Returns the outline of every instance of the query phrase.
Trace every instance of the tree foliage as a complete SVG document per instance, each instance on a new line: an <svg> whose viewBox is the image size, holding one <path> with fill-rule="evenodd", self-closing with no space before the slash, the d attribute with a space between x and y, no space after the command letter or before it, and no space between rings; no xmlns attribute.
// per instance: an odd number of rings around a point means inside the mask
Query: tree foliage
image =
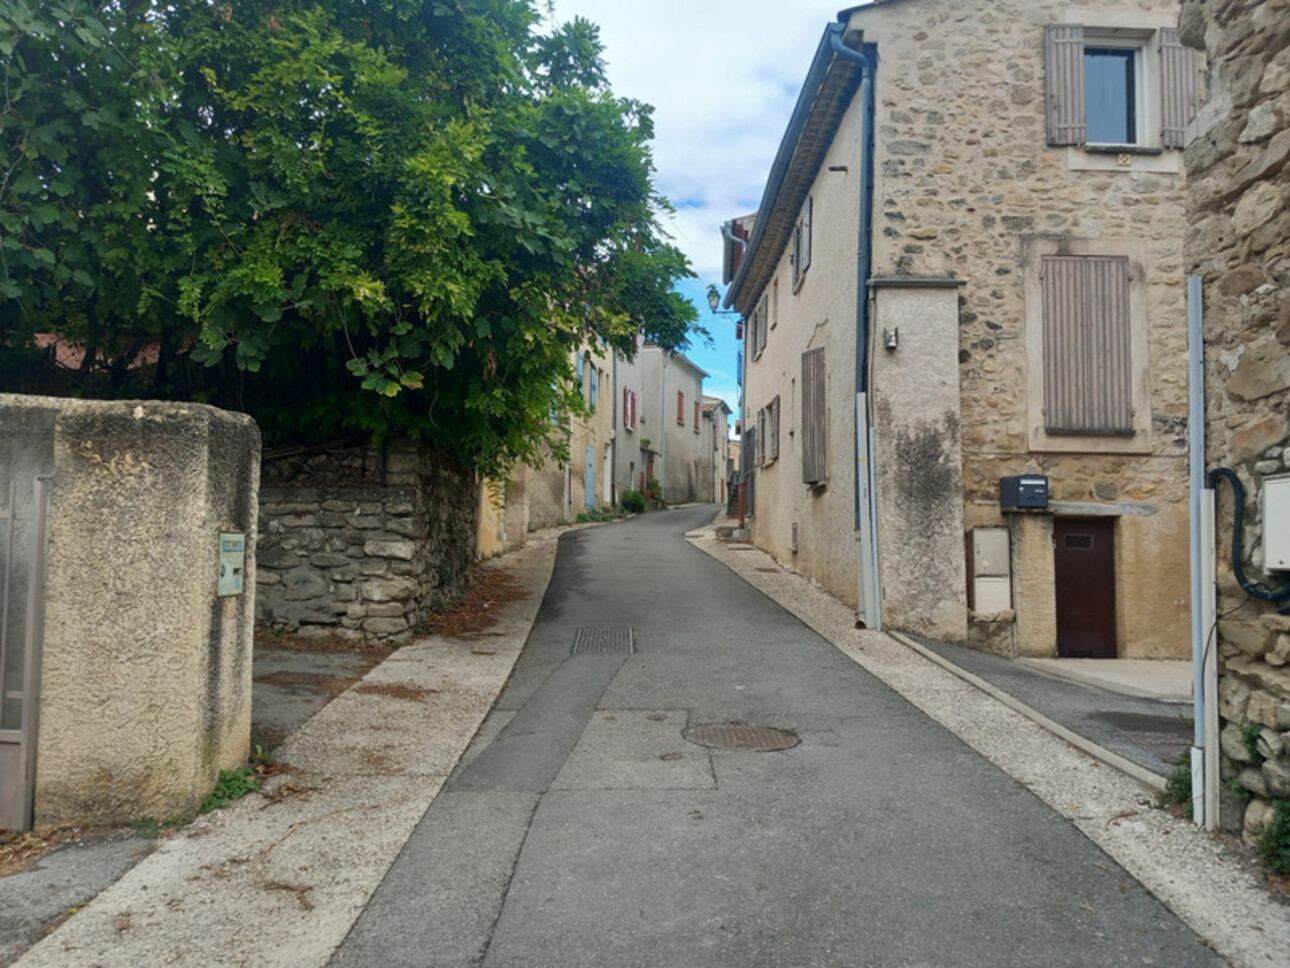
<svg viewBox="0 0 1290 968"><path fill-rule="evenodd" d="M638 327L666 347L684 347L697 328L695 311L672 288L690 267L660 233L656 215L667 207L653 187L649 106L613 95L605 80L597 29L581 19L544 33L530 0L11 0L0 8L3 104L0 108L0 346L31 377L37 334L57 334L85 350L67 392L191 397L251 411L271 436L326 435L343 426L421 435L490 472L532 454L550 432L552 406L577 407L569 352L596 339L629 352Z"/></svg>

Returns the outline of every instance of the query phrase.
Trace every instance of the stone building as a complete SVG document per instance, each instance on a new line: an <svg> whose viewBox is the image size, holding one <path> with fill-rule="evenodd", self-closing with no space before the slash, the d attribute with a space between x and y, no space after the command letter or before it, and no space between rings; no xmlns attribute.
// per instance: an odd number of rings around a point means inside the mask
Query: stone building
<svg viewBox="0 0 1290 968"><path fill-rule="evenodd" d="M732 411L722 398L704 395L702 402L703 429L702 434L705 453L704 468L710 480L710 487L706 486L699 499L725 504L728 500L727 487L732 467L730 459L729 422Z"/></svg>
<svg viewBox="0 0 1290 968"><path fill-rule="evenodd" d="M1268 518L1285 504L1274 492L1290 486L1290 216L1287 205L1290 174L1290 7L1276 0L1230 0L1221 4L1184 0L1179 26L1184 42L1205 50L1210 66L1210 97L1192 130L1185 157L1189 182L1187 268L1204 279L1204 317L1207 466L1230 468L1244 489L1241 568L1247 583L1262 586L1248 596L1232 564L1235 491L1225 481L1218 486L1218 650L1223 794L1221 822L1230 829L1258 832L1274 800L1290 800L1290 638L1290 565L1284 549L1290 540L1290 517ZM1247 806L1233 795L1233 782L1250 797Z"/></svg>
<svg viewBox="0 0 1290 968"><path fill-rule="evenodd" d="M727 231L728 303L745 315L745 418L755 542L855 606L862 620L1010 654L1184 658L1189 649L1186 337L1182 136L1199 87L1200 58L1177 41L1175 0L883 0L843 11L822 37L754 219L740 219ZM1001 479L1019 474L1047 478L1048 506L1014 513L1001 510Z"/></svg>
<svg viewBox="0 0 1290 968"><path fill-rule="evenodd" d="M637 489L641 489L644 481L654 477L661 483L664 500L672 504L705 499L708 488L702 425L703 381L708 374L679 352L666 350L648 341L638 351L634 372L639 382L632 388L634 427L624 433L620 447L620 460L635 461Z"/></svg>

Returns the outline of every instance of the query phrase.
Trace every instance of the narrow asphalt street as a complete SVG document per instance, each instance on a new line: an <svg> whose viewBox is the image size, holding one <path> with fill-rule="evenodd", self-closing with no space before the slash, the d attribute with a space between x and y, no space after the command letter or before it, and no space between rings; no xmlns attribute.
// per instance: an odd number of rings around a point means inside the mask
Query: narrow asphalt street
<svg viewBox="0 0 1290 968"><path fill-rule="evenodd" d="M1185 966L1223 963L1199 938L1068 821L768 598L685 540L685 532L710 522L715 509L707 505L565 534L542 609L510 681L469 752L432 804L331 963L342 966L732 966ZM801 742L787 751L751 752L698 746L682 737L688 726L738 722L788 731ZM583 638L591 651L572 654L581 628L622 630ZM629 629L633 652L616 651Z"/></svg>

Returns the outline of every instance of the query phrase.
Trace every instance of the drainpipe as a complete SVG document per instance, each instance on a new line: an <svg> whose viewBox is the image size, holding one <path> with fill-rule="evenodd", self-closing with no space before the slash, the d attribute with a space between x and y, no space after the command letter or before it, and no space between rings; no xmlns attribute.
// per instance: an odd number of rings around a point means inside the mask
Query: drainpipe
<svg viewBox="0 0 1290 968"><path fill-rule="evenodd" d="M1187 279L1189 386L1190 554L1192 633L1194 738L1190 754L1192 785L1193 821L1213 831L1219 823L1219 777L1216 648L1215 556L1215 511L1214 490L1207 486L1205 467L1205 417L1203 315L1203 279L1193 275Z"/></svg>
<svg viewBox="0 0 1290 968"><path fill-rule="evenodd" d="M870 434L862 431L861 406L867 410L869 330L870 326L868 284L872 271L872 237L874 174L874 139L876 50L872 44L858 51L847 46L843 41L848 22L840 14L840 21L829 26L831 48L837 57L852 60L860 66L863 139L861 144L858 241L857 245L855 381L857 405L853 426L853 448L857 458L853 496L854 508L853 525L859 534L861 562L867 563L870 577L868 595L860 595L862 609L867 596L872 612L865 615L873 629L881 629L876 544L872 530L874 520Z"/></svg>

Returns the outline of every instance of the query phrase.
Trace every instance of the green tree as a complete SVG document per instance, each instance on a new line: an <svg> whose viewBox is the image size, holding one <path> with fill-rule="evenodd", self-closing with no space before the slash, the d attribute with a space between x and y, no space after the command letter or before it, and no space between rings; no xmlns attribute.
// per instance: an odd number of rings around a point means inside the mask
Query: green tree
<svg viewBox="0 0 1290 968"><path fill-rule="evenodd" d="M68 392L191 397L253 412L270 437L325 435L343 426L421 435L491 474L533 453L551 431L551 408L578 406L569 349L601 339L629 353L637 326L666 347L683 347L698 329L694 309L672 289L690 267L660 233L656 215L667 208L653 186L651 109L608 90L596 27L580 19L544 34L530 0L178 0L11 0L0 9L4 94L0 130L0 339L27 373L35 333L58 333L86 350Z"/></svg>

